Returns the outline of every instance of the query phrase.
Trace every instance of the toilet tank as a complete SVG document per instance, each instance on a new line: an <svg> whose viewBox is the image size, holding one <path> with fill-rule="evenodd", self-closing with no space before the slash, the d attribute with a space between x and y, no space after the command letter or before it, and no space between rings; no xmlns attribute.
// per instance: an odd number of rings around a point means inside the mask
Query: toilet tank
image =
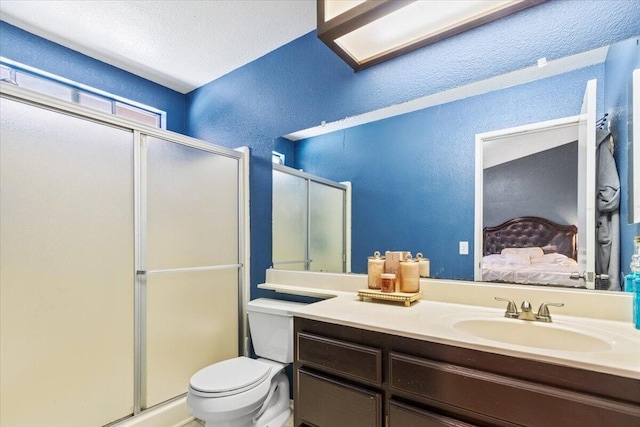
<svg viewBox="0 0 640 427"><path fill-rule="evenodd" d="M306 304L265 298L260 298L248 302L247 309L249 321L250 333L256 355L271 360L283 363L293 363L293 317L290 311Z"/></svg>

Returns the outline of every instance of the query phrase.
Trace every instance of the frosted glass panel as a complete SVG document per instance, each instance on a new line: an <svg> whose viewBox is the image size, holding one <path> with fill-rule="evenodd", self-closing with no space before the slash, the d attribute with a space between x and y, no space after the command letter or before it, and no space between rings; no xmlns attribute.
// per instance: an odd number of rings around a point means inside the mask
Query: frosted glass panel
<svg viewBox="0 0 640 427"><path fill-rule="evenodd" d="M304 262L281 264L282 261L302 261L306 259L307 231L307 185L305 179L274 170L273 171L273 234L272 238L273 262L276 267L291 270L305 270Z"/></svg>
<svg viewBox="0 0 640 427"><path fill-rule="evenodd" d="M147 266L149 270L215 265L238 264L238 160L154 138L147 137L147 222Z"/></svg>
<svg viewBox="0 0 640 427"><path fill-rule="evenodd" d="M45 78L18 71L16 73L16 81L18 85L35 91L71 102L73 101L73 94L74 90L68 86Z"/></svg>
<svg viewBox="0 0 640 427"><path fill-rule="evenodd" d="M337 188L315 182L310 182L310 258L313 260L309 270L316 271L343 272L344 268L343 258L344 248L344 199L345 191Z"/></svg>
<svg viewBox="0 0 640 427"><path fill-rule="evenodd" d="M116 102L115 105L115 114L124 118L140 123L155 127L160 127L160 115L127 105Z"/></svg>
<svg viewBox="0 0 640 427"><path fill-rule="evenodd" d="M11 71L8 67L0 65L0 79L10 79L11 77Z"/></svg>
<svg viewBox="0 0 640 427"><path fill-rule="evenodd" d="M87 93L83 92L78 92L78 103L85 106L110 114L112 113L112 102L108 99L102 97Z"/></svg>
<svg viewBox="0 0 640 427"><path fill-rule="evenodd" d="M160 403L187 391L190 377L201 368L216 362L238 356L238 269L220 270L150 275L147 280L147 345L146 384L147 392L146 407Z"/></svg>
<svg viewBox="0 0 640 427"><path fill-rule="evenodd" d="M100 426L133 413L133 283L134 279L132 133L2 98L0 106L0 183L0 349L0 426Z"/></svg>

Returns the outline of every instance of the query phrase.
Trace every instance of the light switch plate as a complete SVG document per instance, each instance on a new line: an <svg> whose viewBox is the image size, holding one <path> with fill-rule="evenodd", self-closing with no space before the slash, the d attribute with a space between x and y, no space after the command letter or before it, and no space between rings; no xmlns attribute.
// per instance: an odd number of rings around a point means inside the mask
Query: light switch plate
<svg viewBox="0 0 640 427"><path fill-rule="evenodd" d="M459 244L459 254L462 255L468 255L469 253L469 246L468 241L460 241Z"/></svg>

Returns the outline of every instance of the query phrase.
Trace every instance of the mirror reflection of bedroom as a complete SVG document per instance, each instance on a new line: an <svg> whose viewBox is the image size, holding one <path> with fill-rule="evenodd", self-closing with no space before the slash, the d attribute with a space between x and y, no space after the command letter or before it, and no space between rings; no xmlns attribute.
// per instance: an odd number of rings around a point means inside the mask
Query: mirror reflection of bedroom
<svg viewBox="0 0 640 427"><path fill-rule="evenodd" d="M483 143L483 184L482 223L483 234L482 281L577 287L585 287L584 281L570 278L580 270L577 261L577 230L578 159L577 126L564 127L489 140Z"/></svg>
<svg viewBox="0 0 640 427"><path fill-rule="evenodd" d="M614 141L605 116L596 121L596 79L587 83L581 115L476 135L476 231L482 230L481 236L476 235L482 257L476 272L476 278L483 281L610 290L620 290L619 269L619 216L620 182L614 158Z"/></svg>

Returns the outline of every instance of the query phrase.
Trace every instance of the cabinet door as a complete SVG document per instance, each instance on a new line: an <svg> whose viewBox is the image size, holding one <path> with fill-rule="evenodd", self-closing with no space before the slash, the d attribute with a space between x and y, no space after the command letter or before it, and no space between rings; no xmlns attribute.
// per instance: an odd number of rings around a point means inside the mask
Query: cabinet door
<svg viewBox="0 0 640 427"><path fill-rule="evenodd" d="M382 426L382 397L381 393L354 386L331 379L303 370L298 370L296 380L297 394L296 409L298 422L307 423L319 427L375 427Z"/></svg>
<svg viewBox="0 0 640 427"><path fill-rule="evenodd" d="M389 408L389 427L473 427L473 425L451 418L441 415L417 409L399 402L390 401Z"/></svg>
<svg viewBox="0 0 640 427"><path fill-rule="evenodd" d="M536 426L586 426L600 427L605 425L616 426L640 426L640 408L636 405L611 400L592 395L580 393L469 368L393 352L389 352L390 374L390 387L392 392L412 394L412 400L439 402L479 414L519 425Z"/></svg>
<svg viewBox="0 0 640 427"><path fill-rule="evenodd" d="M362 383L378 386L382 385L382 350L375 348L311 334L301 332L297 334L297 359L305 365L349 379Z"/></svg>

